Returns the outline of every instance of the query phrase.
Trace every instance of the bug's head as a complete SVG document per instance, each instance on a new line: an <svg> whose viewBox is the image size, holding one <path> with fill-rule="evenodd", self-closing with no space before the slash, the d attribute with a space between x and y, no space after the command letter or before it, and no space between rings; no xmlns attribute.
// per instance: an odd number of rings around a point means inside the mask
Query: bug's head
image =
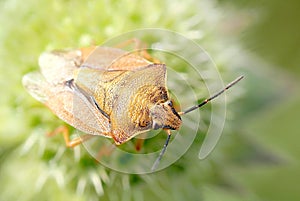
<svg viewBox="0 0 300 201"><path fill-rule="evenodd" d="M154 130L162 128L168 129L175 130L179 129L180 125L181 125L182 121L180 116L174 108L171 100L168 100L167 102L155 104L150 110L150 114L152 118L152 127Z"/></svg>

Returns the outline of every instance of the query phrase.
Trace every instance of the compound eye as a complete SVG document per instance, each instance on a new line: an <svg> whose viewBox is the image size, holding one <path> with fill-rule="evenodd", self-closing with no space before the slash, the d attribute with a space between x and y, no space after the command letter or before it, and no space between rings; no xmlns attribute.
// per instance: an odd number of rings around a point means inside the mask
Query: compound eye
<svg viewBox="0 0 300 201"><path fill-rule="evenodd" d="M168 106L172 107L173 105L172 101L170 100L167 101Z"/></svg>
<svg viewBox="0 0 300 201"><path fill-rule="evenodd" d="M157 130L161 128L161 126L159 124L155 123L154 122L153 127L152 125L153 130Z"/></svg>

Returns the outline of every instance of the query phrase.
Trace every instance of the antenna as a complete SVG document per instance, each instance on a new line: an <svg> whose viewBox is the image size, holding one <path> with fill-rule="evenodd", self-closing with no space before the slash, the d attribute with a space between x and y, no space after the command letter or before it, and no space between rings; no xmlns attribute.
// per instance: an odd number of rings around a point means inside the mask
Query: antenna
<svg viewBox="0 0 300 201"><path fill-rule="evenodd" d="M203 106L220 95L233 86L237 83L242 79L244 78L244 76L240 76L226 86L225 88L209 98L205 99L204 101L199 104L192 107L182 112L179 112L180 115L183 115L192 111Z"/></svg>

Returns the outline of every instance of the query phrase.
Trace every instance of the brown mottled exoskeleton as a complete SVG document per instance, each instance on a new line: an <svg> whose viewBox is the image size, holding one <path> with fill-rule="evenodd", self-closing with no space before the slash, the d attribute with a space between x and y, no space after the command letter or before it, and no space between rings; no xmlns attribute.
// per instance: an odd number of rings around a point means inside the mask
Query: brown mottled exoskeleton
<svg viewBox="0 0 300 201"><path fill-rule="evenodd" d="M115 144L119 145L124 143L139 134L154 129L164 129L168 132L168 137L164 147L159 157L152 168L156 167L167 147L171 134L170 130L176 130L180 128L182 121L180 116L202 106L225 91L240 80L242 76L228 85L221 91L212 97L206 100L202 103L183 112L177 112L174 108L166 86L166 68L165 64L159 63L152 63L136 53L129 53L120 49L105 47L92 47L75 50L46 52L42 54L39 59L39 64L41 69L41 73L37 72L26 74L23 79L23 84L32 96L50 108L58 117L74 127L86 133L86 136L70 141L67 134L63 129L67 146L73 147L92 136L102 136L114 139Z"/></svg>

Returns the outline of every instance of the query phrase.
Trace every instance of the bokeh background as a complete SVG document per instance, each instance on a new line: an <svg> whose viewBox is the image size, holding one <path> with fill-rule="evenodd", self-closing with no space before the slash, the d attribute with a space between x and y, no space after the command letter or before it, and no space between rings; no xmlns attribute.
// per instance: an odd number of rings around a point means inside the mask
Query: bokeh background
<svg viewBox="0 0 300 201"><path fill-rule="evenodd" d="M168 200L248 200L263 201L300 200L299 182L300 178L300 127L299 123L300 105L299 82L300 72L300 37L299 33L300 3L296 0L281 1L277 0L250 1L244 0L206 0L126 1L72 1L2 0L0 4L0 84L1 88L0 107L0 200ZM207 50L216 63L223 77L227 82L241 73L247 77L240 86L230 92L226 124L223 135L214 151L204 160L196 160L199 149L205 134L200 132L193 145L182 158L170 167L156 173L144 175L132 175L119 173L105 168L95 162L81 146L74 150L65 148L62 137L47 138L44 134L63 124L49 110L29 96L21 84L22 76L28 72L38 69L37 60L40 53L47 50L87 46L91 44L100 44L111 37L140 28L163 28L178 32L193 40ZM209 113L209 106L202 111Z"/></svg>

